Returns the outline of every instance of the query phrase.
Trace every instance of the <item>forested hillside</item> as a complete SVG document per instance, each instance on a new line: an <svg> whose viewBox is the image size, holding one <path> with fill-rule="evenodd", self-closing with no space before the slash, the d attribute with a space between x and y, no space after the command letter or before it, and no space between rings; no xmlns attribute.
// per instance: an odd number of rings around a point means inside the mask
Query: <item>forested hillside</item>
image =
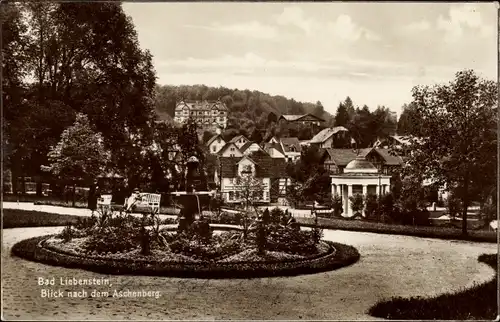
<svg viewBox="0 0 500 322"><path fill-rule="evenodd" d="M209 87L204 85L180 86L173 86L167 85L163 86L157 85L156 88L155 104L157 113L160 119L165 119L169 120L173 118L176 102L182 99L191 100L216 100L220 98L229 108L228 131L239 132L243 134L250 135L256 131L265 134L268 123L271 112L278 117L283 114L301 114L310 113L326 120L328 124L333 124L333 116L325 112L321 102L313 103L303 103L281 96L272 96L268 94L257 91L231 89L223 87Z"/></svg>

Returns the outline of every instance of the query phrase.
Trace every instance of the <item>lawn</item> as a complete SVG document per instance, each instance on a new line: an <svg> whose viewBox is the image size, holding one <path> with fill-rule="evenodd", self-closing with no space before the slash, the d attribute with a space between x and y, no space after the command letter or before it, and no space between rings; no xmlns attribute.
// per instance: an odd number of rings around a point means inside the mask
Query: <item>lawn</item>
<svg viewBox="0 0 500 322"><path fill-rule="evenodd" d="M79 216L57 214L42 212L21 210L15 209L3 209L2 214L3 228L34 227L63 226L70 224L76 224L80 218L87 218Z"/></svg>
<svg viewBox="0 0 500 322"><path fill-rule="evenodd" d="M493 231L483 230L469 230L469 236L461 236L461 229L449 227L417 226L412 226L372 222L361 220L355 220L322 218L318 218L318 223L322 228L329 229L333 229L350 231L371 232L375 233L401 235L430 238L467 240L472 241L497 243L497 233ZM297 222L303 226L314 226L314 218L296 218Z"/></svg>
<svg viewBox="0 0 500 322"><path fill-rule="evenodd" d="M497 303L498 289L498 274L494 279L488 282L477 285L472 288L454 293L446 294L431 298L414 297L410 298L404 298L398 297L386 302L379 302L369 310L369 314L375 317L390 319L430 320L434 319L441 320L493 320L497 317L498 311ZM479 257L479 261L487 264L497 271L498 261L497 255L493 254L484 254Z"/></svg>

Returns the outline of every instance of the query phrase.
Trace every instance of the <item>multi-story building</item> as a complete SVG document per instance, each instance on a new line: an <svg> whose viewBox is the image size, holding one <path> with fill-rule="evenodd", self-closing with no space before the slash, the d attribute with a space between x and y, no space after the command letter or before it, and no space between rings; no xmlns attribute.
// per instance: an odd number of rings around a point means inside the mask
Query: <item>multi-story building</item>
<svg viewBox="0 0 500 322"><path fill-rule="evenodd" d="M238 177L242 177L245 169L249 169L254 180L259 180L262 184L262 195L256 198L258 202L264 203L275 202L277 199L286 195L286 187L290 181L286 173L286 161L283 159L277 159L271 158L268 154L261 150L239 157L227 157L219 159L219 165L215 171L215 180L217 183L220 179L221 186L220 188L226 203L237 203L242 202L242 186L238 184Z"/></svg>
<svg viewBox="0 0 500 322"><path fill-rule="evenodd" d="M204 129L216 132L226 128L228 116L228 107L221 101L210 102L206 101L184 101L184 100L177 103L175 110L174 121L180 123L185 123L190 117L194 120Z"/></svg>

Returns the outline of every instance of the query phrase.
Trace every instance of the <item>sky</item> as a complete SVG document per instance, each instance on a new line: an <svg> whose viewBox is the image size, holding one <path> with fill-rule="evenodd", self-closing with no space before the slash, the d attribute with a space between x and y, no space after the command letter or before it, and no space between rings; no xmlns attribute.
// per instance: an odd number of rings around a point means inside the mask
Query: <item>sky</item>
<svg viewBox="0 0 500 322"><path fill-rule="evenodd" d="M368 105L371 110L382 104L399 114L403 104L411 102L411 89L417 85L431 85L452 81L456 72L471 68L486 79L497 80L498 45L497 38L497 6L493 3L349 3L344 2L322 3L148 3L125 2L122 6L135 25L141 47L152 53L159 84L223 86L230 88L257 90L274 95L280 95L304 102L320 101L328 112L335 113L340 101L350 96L356 106Z"/></svg>

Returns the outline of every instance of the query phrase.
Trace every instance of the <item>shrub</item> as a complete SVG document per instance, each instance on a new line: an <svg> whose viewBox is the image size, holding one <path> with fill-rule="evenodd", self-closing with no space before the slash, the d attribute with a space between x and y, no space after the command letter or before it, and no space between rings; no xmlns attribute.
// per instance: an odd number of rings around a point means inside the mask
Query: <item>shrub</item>
<svg viewBox="0 0 500 322"><path fill-rule="evenodd" d="M453 219L458 215L461 209L461 201L460 199L456 197L456 195L452 193L453 194L450 194L446 202L446 203L450 217Z"/></svg>
<svg viewBox="0 0 500 322"><path fill-rule="evenodd" d="M386 194L379 197L380 209L380 220L383 222L389 222L391 221L398 222L399 218L399 214L398 209L395 208L393 195L391 194Z"/></svg>
<svg viewBox="0 0 500 322"><path fill-rule="evenodd" d="M341 215L343 212L343 202L341 197L339 194L335 194L332 199L332 203L333 215L336 217L341 217Z"/></svg>
<svg viewBox="0 0 500 322"><path fill-rule="evenodd" d="M372 194L368 194L365 198L365 212L367 219L373 220L375 221L379 221L379 216L380 218L379 211L379 202L377 196Z"/></svg>
<svg viewBox="0 0 500 322"><path fill-rule="evenodd" d="M352 209L354 214L361 214L362 211L364 207L364 203L363 196L360 194L356 194L354 195L349 197L349 198L351 205L351 209Z"/></svg>
<svg viewBox="0 0 500 322"><path fill-rule="evenodd" d="M316 244L316 240L314 236L314 231L308 231L296 230L289 227L285 227L277 226L269 232L267 240L267 249L271 251L280 251L297 254L312 254L317 251Z"/></svg>
<svg viewBox="0 0 500 322"><path fill-rule="evenodd" d="M176 239L169 242L169 246L172 252L175 253L180 254L202 260L214 260L224 256L230 256L240 251L241 249L241 243L234 233L229 232L214 236L205 244L201 243L195 238L186 234L178 235Z"/></svg>
<svg viewBox="0 0 500 322"><path fill-rule="evenodd" d="M286 222L285 219L285 212L279 208L276 207L272 209L270 213L270 223L275 224L282 224Z"/></svg>
<svg viewBox="0 0 500 322"><path fill-rule="evenodd" d="M74 232L70 224L63 229L63 230L59 235L59 236L64 242L68 242L71 241L74 236Z"/></svg>
<svg viewBox="0 0 500 322"><path fill-rule="evenodd" d="M84 248L87 252L108 253L108 252L113 253L128 251L138 246L141 240L141 234L140 227L131 227L129 224L124 227L119 228L117 227L106 227L102 229L96 230L92 233L84 244Z"/></svg>

